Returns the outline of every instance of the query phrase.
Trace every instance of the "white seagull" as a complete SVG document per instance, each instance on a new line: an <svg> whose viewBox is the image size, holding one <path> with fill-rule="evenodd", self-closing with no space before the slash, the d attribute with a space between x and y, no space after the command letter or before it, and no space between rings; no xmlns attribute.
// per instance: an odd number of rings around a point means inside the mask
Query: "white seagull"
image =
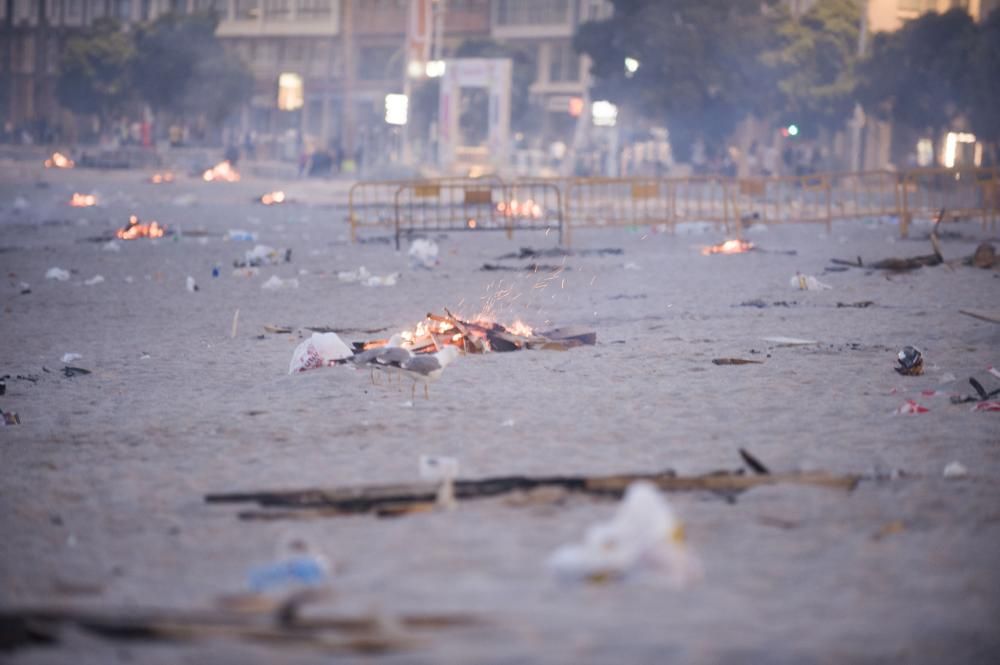
<svg viewBox="0 0 1000 665"><path fill-rule="evenodd" d="M411 400L415 395L415 385L419 381L424 383L425 399L429 399L428 384L438 378L442 373L445 367L460 355L460 350L455 345L446 345L444 348L433 354L424 354L414 355L399 364L399 369L409 376L413 382L411 393Z"/></svg>

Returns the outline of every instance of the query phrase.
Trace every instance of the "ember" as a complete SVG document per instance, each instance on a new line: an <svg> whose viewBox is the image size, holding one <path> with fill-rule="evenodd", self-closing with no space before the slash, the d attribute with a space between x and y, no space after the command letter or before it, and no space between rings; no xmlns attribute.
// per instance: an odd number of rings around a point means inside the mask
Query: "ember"
<svg viewBox="0 0 1000 665"><path fill-rule="evenodd" d="M162 184L171 183L174 181L174 177L173 173L169 172L164 172L162 173L155 173L149 178L149 182L153 184Z"/></svg>
<svg viewBox="0 0 1000 665"><path fill-rule="evenodd" d="M130 216L128 226L116 231L117 238L124 240L132 240L142 238L159 238L164 236L165 232L165 228L159 225L155 220L147 223L140 223L136 215Z"/></svg>
<svg viewBox="0 0 1000 665"><path fill-rule="evenodd" d="M69 205L73 207L89 207L97 205L97 197L92 194L86 194L74 193L69 201Z"/></svg>
<svg viewBox="0 0 1000 665"><path fill-rule="evenodd" d="M44 165L47 168L74 168L75 162L59 152L55 152L51 157L45 160Z"/></svg>
<svg viewBox="0 0 1000 665"><path fill-rule="evenodd" d="M276 191L261 195L259 202L265 205L272 205L284 203L286 200L286 194L282 191Z"/></svg>
<svg viewBox="0 0 1000 665"><path fill-rule="evenodd" d="M202 177L204 181L209 182L217 181L236 182L240 180L240 174L236 171L228 160L226 160L205 171Z"/></svg>
<svg viewBox="0 0 1000 665"><path fill-rule="evenodd" d="M751 251L754 247L753 243L748 241L735 239L728 240L720 244L702 248L702 255L721 254L736 254Z"/></svg>

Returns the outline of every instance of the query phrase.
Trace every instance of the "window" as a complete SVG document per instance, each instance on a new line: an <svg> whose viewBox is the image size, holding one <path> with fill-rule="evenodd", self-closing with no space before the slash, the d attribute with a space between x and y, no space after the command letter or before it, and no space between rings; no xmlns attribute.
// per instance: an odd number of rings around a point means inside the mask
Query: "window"
<svg viewBox="0 0 1000 665"><path fill-rule="evenodd" d="M329 19L332 15L332 11L331 0L296 0L296 5L298 18L303 20L322 19Z"/></svg>
<svg viewBox="0 0 1000 665"><path fill-rule="evenodd" d="M259 16L260 9L259 5L262 0L235 0L235 18L238 20L256 20Z"/></svg>
<svg viewBox="0 0 1000 665"><path fill-rule="evenodd" d="M498 0L497 11L497 21L499 25L561 25L569 22L569 0Z"/></svg>
<svg viewBox="0 0 1000 665"><path fill-rule="evenodd" d="M291 14L291 0L264 0L264 4L265 18L271 20L284 20L290 18Z"/></svg>
<svg viewBox="0 0 1000 665"><path fill-rule="evenodd" d="M573 49L571 44L566 43L562 44L553 44L550 49L549 78L549 82L574 82L579 80L580 69L579 62L579 57Z"/></svg>
<svg viewBox="0 0 1000 665"><path fill-rule="evenodd" d="M64 0L64 14L63 19L65 24L70 25L78 25L82 21L83 9L83 0Z"/></svg>
<svg viewBox="0 0 1000 665"><path fill-rule="evenodd" d="M35 21L37 9L35 3L31 0L15 0L13 18L15 24L24 21L33 22Z"/></svg>
<svg viewBox="0 0 1000 665"><path fill-rule="evenodd" d="M394 47L380 47L361 47L357 61L357 76L363 80L382 80L395 77L388 70L390 63L398 50ZM400 69L399 75L403 74Z"/></svg>

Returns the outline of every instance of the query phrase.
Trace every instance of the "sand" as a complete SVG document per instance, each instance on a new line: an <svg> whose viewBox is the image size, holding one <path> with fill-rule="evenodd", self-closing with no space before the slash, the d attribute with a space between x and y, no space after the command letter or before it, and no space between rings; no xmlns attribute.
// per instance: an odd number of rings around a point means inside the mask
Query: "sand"
<svg viewBox="0 0 1000 665"><path fill-rule="evenodd" d="M998 272L946 265L893 276L854 269L822 274L831 257L876 259L930 253L924 224L902 241L890 220L775 227L749 233L761 250L738 256L701 256L699 248L726 238L712 227L688 226L675 235L644 228L575 232L573 249L618 247L622 256L568 256L564 274L537 290L538 274L480 272L480 266L522 246L550 248L556 241L541 234L455 233L439 238L440 265L416 271L386 243L349 244L343 185L246 180L236 184L206 184L182 175L173 185L152 186L138 172L52 171L7 162L0 170L1 374L10 374L0 408L18 413L23 424L0 429L0 606L205 608L219 595L247 589L247 570L274 560L281 541L299 535L334 562L333 598L316 609L348 613L418 611L472 612L488 621L483 627L426 634L416 650L367 658L391 663L855 663L994 663L1000 658L1000 415L949 404L948 394L972 392L966 377L976 376L990 389L1000 385L986 370L1000 364L1000 325L959 314L960 309L998 309ZM704 472L740 467L738 448L748 448L775 470L816 469L867 476L852 493L785 485L755 489L730 500L699 492L669 496L706 571L702 582L677 590L644 573L603 585L565 583L544 568L549 553L613 513L615 503L574 496L555 506L513 507L502 499L460 504L457 510L387 520L369 516L289 522L244 522L234 506L204 504L207 492L417 481L420 454L456 456L463 478L518 473ZM498 314L539 327L577 325L597 331L598 345L561 352L531 351L460 358L413 404L408 384L372 386L367 373L337 367L288 376L288 362L307 325L385 332L343 334L348 341L384 337L446 307L471 316L491 294L508 287L520 297ZM221 641L184 646L110 642L71 632L61 645L5 654L12 663L317 663L358 658ZM126 242L114 253L87 239L112 233L131 214L209 236ZM291 264L262 268L256 277L233 277L231 264L254 244L222 237L231 229L254 230L263 244L294 250ZM966 221L947 227L945 258L965 256L995 232ZM402 272L397 286L373 288L339 282L335 273L363 266L375 274ZM926 374L905 378L892 371L896 350L909 343L924 351ZM250 200L281 185L299 203L266 209ZM799 270L833 286L817 293L794 290L788 281ZM72 210L64 203L72 193L97 191L102 207ZM59 359L69 351L92 374L66 378ZM299 288L268 292L260 287L271 275L299 279ZM913 417L893 414L909 398L931 409ZM765 342L769 335L817 340L796 348ZM943 468L954 460L970 469L966 478L944 479ZM763 360L763 365L715 366L716 356ZM68 283L43 278L55 266L73 271ZM95 586L95 594L66 594L66 583ZM266 323L294 326L293 335L267 334ZM836 306L873 300L867 309ZM739 306L759 298L769 307Z"/></svg>

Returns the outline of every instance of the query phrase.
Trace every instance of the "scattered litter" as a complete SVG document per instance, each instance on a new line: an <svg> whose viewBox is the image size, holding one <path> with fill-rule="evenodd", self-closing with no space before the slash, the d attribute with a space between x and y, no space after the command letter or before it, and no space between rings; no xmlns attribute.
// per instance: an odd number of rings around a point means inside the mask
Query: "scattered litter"
<svg viewBox="0 0 1000 665"><path fill-rule="evenodd" d="M256 277L259 273L259 268L253 267L246 267L242 268L233 268L232 275L236 277L242 277L249 278Z"/></svg>
<svg viewBox="0 0 1000 665"><path fill-rule="evenodd" d="M262 290L270 290L272 291L286 289L295 289L299 287L299 282L297 278L282 279L275 275L273 275L261 285Z"/></svg>
<svg viewBox="0 0 1000 665"><path fill-rule="evenodd" d="M230 229L228 232L228 239L235 241L245 241L256 242L258 238L258 234L255 232L237 229Z"/></svg>
<svg viewBox="0 0 1000 665"><path fill-rule="evenodd" d="M199 288L195 280L192 276L188 276L186 280L186 289L190 292L198 292Z"/></svg>
<svg viewBox="0 0 1000 665"><path fill-rule="evenodd" d="M53 267L48 270L45 275L45 279L51 279L59 281L68 281L70 278L70 272L66 270L57 267Z"/></svg>
<svg viewBox="0 0 1000 665"><path fill-rule="evenodd" d="M873 301L857 301L859 302L847 303L837 302L837 308L868 308L876 303Z"/></svg>
<svg viewBox="0 0 1000 665"><path fill-rule="evenodd" d="M83 358L81 354L77 353L67 352L61 357L61 362L67 364Z"/></svg>
<svg viewBox="0 0 1000 665"><path fill-rule="evenodd" d="M899 414L912 415L929 412L929 409L919 404L913 400L909 399L895 411Z"/></svg>
<svg viewBox="0 0 1000 665"><path fill-rule="evenodd" d="M14 200L13 205L13 209L18 211L22 211L27 209L30 205L26 198L21 196L17 196Z"/></svg>
<svg viewBox="0 0 1000 665"><path fill-rule="evenodd" d="M1000 411L1000 401L983 401L976 404L971 410L974 412L993 412Z"/></svg>
<svg viewBox="0 0 1000 665"><path fill-rule="evenodd" d="M21 421L18 414L15 412L7 412L0 410L0 414L2 417L3 425L6 426L20 425Z"/></svg>
<svg viewBox="0 0 1000 665"><path fill-rule="evenodd" d="M540 272L545 273L551 273L563 270L570 269L566 266L559 266L551 264L540 264L532 263L522 266L509 266L498 264L484 263L479 270L483 271L499 271L518 272L522 271L536 273Z"/></svg>
<svg viewBox="0 0 1000 665"><path fill-rule="evenodd" d="M788 308L798 305L797 301L774 301L769 304L762 299L755 299L741 302L738 306L743 307L751 307L763 309L769 307L784 307Z"/></svg>
<svg viewBox="0 0 1000 665"><path fill-rule="evenodd" d="M95 275L95 276L83 282L87 286L93 286L104 282L105 278L100 275Z"/></svg>
<svg viewBox="0 0 1000 665"><path fill-rule="evenodd" d="M768 342L781 346L801 346L817 344L819 341L798 338L779 336L775 336L771 337L763 337L762 340Z"/></svg>
<svg viewBox="0 0 1000 665"><path fill-rule="evenodd" d="M943 374L940 378L940 383L943 384L953 383L957 380L957 376L950 372Z"/></svg>
<svg viewBox="0 0 1000 665"><path fill-rule="evenodd" d="M763 364L763 361L750 360L730 357L728 358L718 358L712 359L712 363L716 365L736 365L759 364Z"/></svg>
<svg viewBox="0 0 1000 665"><path fill-rule="evenodd" d="M548 565L556 574L574 579L593 581L604 581L623 577L632 572L645 569L663 574L676 588L701 578L701 565L684 543L684 528L665 499L653 484L647 481L638 481L629 486L614 518L609 522L597 524L587 530L583 543L566 545L556 550L548 559Z"/></svg>
<svg viewBox="0 0 1000 665"><path fill-rule="evenodd" d="M289 374L329 366L353 356L353 353L335 332L328 333L315 333L308 339L300 343L293 352L293 356L289 368Z"/></svg>
<svg viewBox="0 0 1000 665"><path fill-rule="evenodd" d="M249 267L256 267L272 265L277 265L281 263L289 263L291 260L292 249L279 250L266 245L256 245L253 249L246 252L243 261L234 261L234 267L238 268Z"/></svg>
<svg viewBox="0 0 1000 665"><path fill-rule="evenodd" d="M20 295L26 295L31 293L30 284L23 281L19 283L19 290Z"/></svg>
<svg viewBox="0 0 1000 665"><path fill-rule="evenodd" d="M293 328L290 326L264 325L263 327L265 331L274 334L289 334L293 332Z"/></svg>
<svg viewBox="0 0 1000 665"><path fill-rule="evenodd" d="M111 240L101 246L102 251L116 252L120 252L121 246L116 240Z"/></svg>
<svg viewBox="0 0 1000 665"><path fill-rule="evenodd" d="M91 374L91 371L82 368L70 366L66 365L63 369L63 373L65 377L70 378L77 376L79 376Z"/></svg>
<svg viewBox="0 0 1000 665"><path fill-rule="evenodd" d="M413 241L408 252L411 268L415 268L431 269L438 265L439 246L431 240L421 238Z"/></svg>
<svg viewBox="0 0 1000 665"><path fill-rule="evenodd" d="M636 263L632 262L628 262L623 265L624 270L641 270L640 266Z"/></svg>
<svg viewBox="0 0 1000 665"><path fill-rule="evenodd" d="M323 585L326 581L330 570L329 564L325 557L304 551L270 564L252 569L248 576L249 585L253 591L260 593L278 590L300 589L304 587L315 587Z"/></svg>
<svg viewBox="0 0 1000 665"><path fill-rule="evenodd" d="M503 427L514 427L515 425L515 420L510 418L505 420L501 423L502 428Z"/></svg>
<svg viewBox="0 0 1000 665"><path fill-rule="evenodd" d="M943 476L950 479L966 477L968 474L968 470L964 465L957 461L953 461L946 465L943 471Z"/></svg>
<svg viewBox="0 0 1000 665"><path fill-rule="evenodd" d="M804 275L800 273L796 273L790 280L790 285L794 288L806 291L814 291L829 290L833 287L820 281L816 277L809 275Z"/></svg>
<svg viewBox="0 0 1000 665"><path fill-rule="evenodd" d="M457 459L450 457L441 457L421 455L419 459L419 469L420 477L424 480L441 484L438 490L436 501L439 506L449 509L454 509L456 505L454 493L454 481L459 472L459 464Z"/></svg>
<svg viewBox="0 0 1000 665"><path fill-rule="evenodd" d="M342 271L337 273L337 277L341 282L350 283L360 283L366 286L374 287L379 286L393 286L397 283L400 273L392 273L381 276L372 274L363 265L354 271Z"/></svg>
<svg viewBox="0 0 1000 665"><path fill-rule="evenodd" d="M913 376L918 376L923 374L923 358L921 352L916 348L912 346L906 346L897 353L897 359L899 366L894 368L896 372L902 375Z"/></svg>
<svg viewBox="0 0 1000 665"><path fill-rule="evenodd" d="M996 262L996 251L992 244L984 240L976 249L971 259L971 264L976 267L984 269L992 268Z"/></svg>

